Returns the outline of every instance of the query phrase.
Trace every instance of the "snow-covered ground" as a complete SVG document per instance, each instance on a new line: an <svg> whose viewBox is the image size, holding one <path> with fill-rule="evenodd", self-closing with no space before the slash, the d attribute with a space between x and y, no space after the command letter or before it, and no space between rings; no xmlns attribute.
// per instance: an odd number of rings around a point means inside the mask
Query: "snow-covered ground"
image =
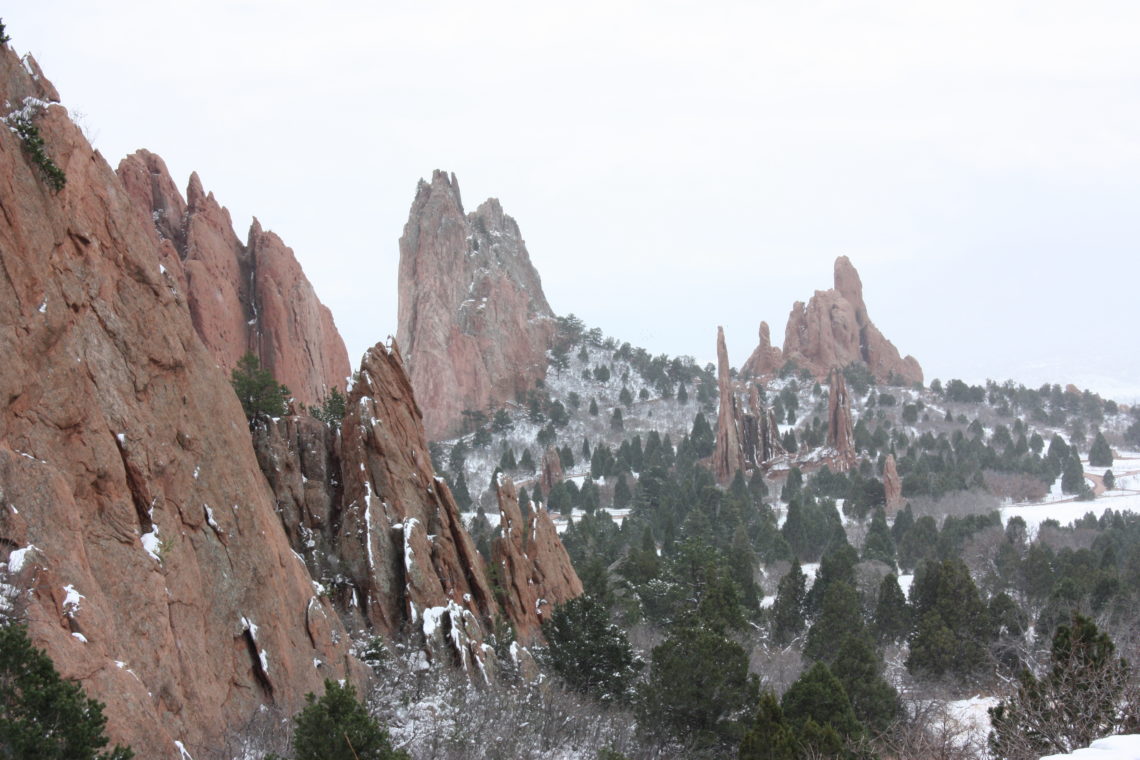
<svg viewBox="0 0 1140 760"><path fill-rule="evenodd" d="M1101 739L1094 742L1087 748L1080 749L1068 754L1059 754L1046 756L1040 760L1061 760L1065 758L1072 758L1076 760L1140 760L1140 735L1121 735Z"/></svg>
<svg viewBox="0 0 1140 760"><path fill-rule="evenodd" d="M1041 523L1048 519L1055 519L1062 525L1066 525L1090 512L1098 518L1107 510L1140 512L1140 453L1122 450L1115 459L1112 467L1091 467L1087 460L1082 460L1087 482L1093 487L1097 484L1087 476L1092 475L1102 479L1107 470L1112 470L1116 479L1114 488L1098 495L1093 501L1077 501L1072 495L1061 492L1060 478L1052 485L1049 493L1042 500L1029 504L1007 504L1000 509L1003 523L1015 516L1021 516L1025 521L1031 534L1035 534Z"/></svg>

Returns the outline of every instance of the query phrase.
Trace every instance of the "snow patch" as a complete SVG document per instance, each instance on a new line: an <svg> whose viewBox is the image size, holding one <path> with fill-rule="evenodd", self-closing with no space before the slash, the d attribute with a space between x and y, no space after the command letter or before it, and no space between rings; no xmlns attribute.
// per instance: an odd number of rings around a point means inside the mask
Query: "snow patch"
<svg viewBox="0 0 1140 760"><path fill-rule="evenodd" d="M39 551L33 544L28 546L11 552L8 559L8 572L14 574L21 572L29 559L29 552Z"/></svg>

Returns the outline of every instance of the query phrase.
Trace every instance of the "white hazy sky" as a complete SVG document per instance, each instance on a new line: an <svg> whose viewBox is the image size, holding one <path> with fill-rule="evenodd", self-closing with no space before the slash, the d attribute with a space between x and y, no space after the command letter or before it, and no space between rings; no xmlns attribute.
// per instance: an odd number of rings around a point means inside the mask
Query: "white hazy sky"
<svg viewBox="0 0 1140 760"><path fill-rule="evenodd" d="M162 155L182 188L192 170L230 211L243 240L253 215L292 246L323 301L331 307L355 361L367 346L395 332L398 245L417 182L438 167L457 174L467 209L494 195L518 221L553 308L655 352L715 358L715 325L725 325L732 362L739 366L754 347L762 318L779 344L791 304L831 285L832 260L846 253L861 273L870 316L903 353L915 354L931 377L1074 383L1123 399L1140 397L1140 9L1135 0L892 2L668 2L298 2L294 0L36 0L3 9L15 49L33 53L109 163L142 146Z"/></svg>

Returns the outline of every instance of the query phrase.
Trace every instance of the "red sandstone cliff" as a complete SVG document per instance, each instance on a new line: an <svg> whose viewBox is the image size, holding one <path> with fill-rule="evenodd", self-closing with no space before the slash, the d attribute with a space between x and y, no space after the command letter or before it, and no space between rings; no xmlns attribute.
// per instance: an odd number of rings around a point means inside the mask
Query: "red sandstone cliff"
<svg viewBox="0 0 1140 760"><path fill-rule="evenodd" d="M722 484L727 484L734 478L737 471L746 469L740 433L742 415L738 407L730 370L723 327L718 326L717 340L719 405L715 447L712 457L712 469L718 481Z"/></svg>
<svg viewBox="0 0 1140 760"><path fill-rule="evenodd" d="M158 243L153 224L139 213L130 192L58 105L46 105L34 117L48 153L66 174L66 187L52 192L14 133L0 129L0 403L0 555L9 580L23 590L31 637L50 655L65 678L79 679L92 696L105 702L112 740L131 743L140 758L178 758L177 740L194 756L218 745L221 735L247 721L265 703L292 713L325 677L342 678L353 672L344 629L330 603L317 594L304 564L294 556L258 466L240 405L192 323L187 284L195 275L174 270L173 242ZM50 84L5 46L0 51L0 99L17 107L56 99Z"/></svg>
<svg viewBox="0 0 1140 760"><path fill-rule="evenodd" d="M787 322L783 351L771 346L765 323L761 325L760 344L743 366L741 375L758 377L771 374L789 360L808 370L819 380L825 379L833 368L842 368L853 362L864 362L879 382L887 382L893 378L907 384L922 383L923 375L920 365L912 356L903 357L891 342L887 340L869 318L863 298L861 278L846 256L836 259L834 270L834 289L816 292L806 304L797 301L793 306Z"/></svg>
<svg viewBox="0 0 1140 760"><path fill-rule="evenodd" d="M483 410L510 400L545 375L548 351L554 331L553 316L515 220L504 214L497 199L486 200L474 213L465 215L456 178L436 170L430 184L421 180L400 242L398 342L404 351L429 438L435 440L455 434L464 409Z"/></svg>
<svg viewBox="0 0 1140 760"><path fill-rule="evenodd" d="M227 375L246 351L252 351L298 401L309 404L321 401L334 386L344 389L350 368L347 352L329 311L319 300L291 250L274 233L263 230L255 218L244 244L235 235L229 212L217 202L212 193L206 194L196 173L191 176L184 202L160 157L142 149L120 161L117 173L139 212L151 220L163 247L162 263L182 287L197 333Z"/></svg>

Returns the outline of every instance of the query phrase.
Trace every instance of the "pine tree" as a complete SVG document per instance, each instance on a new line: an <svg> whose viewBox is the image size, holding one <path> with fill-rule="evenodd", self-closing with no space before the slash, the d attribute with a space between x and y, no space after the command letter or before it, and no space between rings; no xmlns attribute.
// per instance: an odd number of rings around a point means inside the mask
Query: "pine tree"
<svg viewBox="0 0 1140 760"><path fill-rule="evenodd" d="M895 544L886 521L884 510L880 507L875 509L863 546L863 560L877 560L883 562L895 570Z"/></svg>
<svg viewBox="0 0 1140 760"><path fill-rule="evenodd" d="M546 654L552 667L572 689L588 694L603 702L625 702L629 697L633 680L643 665L634 658L632 649L623 632L611 623L604 603L596 597L584 595L568 601L556 607L550 619L543 626L543 633L548 642Z"/></svg>
<svg viewBox="0 0 1140 760"><path fill-rule="evenodd" d="M1103 477L1103 483L1106 490L1113 490L1116 486L1116 480L1113 471L1107 469Z"/></svg>
<svg viewBox="0 0 1140 760"><path fill-rule="evenodd" d="M288 389L277 382L268 370L261 368L258 358L251 352L247 352L238 362L231 374L231 383L245 413L251 427L259 420L284 416L288 411L286 403L290 395Z"/></svg>
<svg viewBox="0 0 1140 760"><path fill-rule="evenodd" d="M879 733L886 731L900 716L901 709L897 691L884 678L884 664L867 636L860 633L848 633L842 640L832 666L832 671L843 686L849 698L856 718L867 728Z"/></svg>
<svg viewBox="0 0 1140 760"><path fill-rule="evenodd" d="M1068 494L1079 494L1085 486L1083 468L1078 455L1074 449L1072 454L1065 458L1062 467L1062 479L1061 484L1062 492Z"/></svg>
<svg viewBox="0 0 1140 760"><path fill-rule="evenodd" d="M615 508L621 509L629 506L632 499L632 495L629 486L627 485L625 475L620 475L615 486L613 504Z"/></svg>
<svg viewBox="0 0 1140 760"><path fill-rule="evenodd" d="M1088 618L1074 614L1070 624L1059 626L1053 638L1050 669L1039 678L1026 670L1020 677L1016 693L990 710L992 731L988 742L994 757L1012 760L1056 754L1066 754L1087 746L1095 739L1121 732L1134 731L1135 715L1128 715L1137 706L1123 704L1121 698L1130 676L1128 662L1116 657L1114 642Z"/></svg>
<svg viewBox="0 0 1140 760"><path fill-rule="evenodd" d="M817 662L798 679L784 694L781 704L785 717L792 726L801 743L830 754L836 749L824 729L830 729L840 740L856 738L862 734L862 727L856 717L845 689L825 663ZM815 723L814 731L808 724ZM818 746L825 741L829 746Z"/></svg>
<svg viewBox="0 0 1140 760"><path fill-rule="evenodd" d="M798 760L799 756L796 738L790 726L784 717L782 708L775 694L769 691L762 694L751 725L741 744L738 755L738 760Z"/></svg>
<svg viewBox="0 0 1140 760"><path fill-rule="evenodd" d="M886 643L897 643L905 638L911 626L910 611L896 576L892 573L885 576L880 584L873 622L873 628L878 641Z"/></svg>
<svg viewBox="0 0 1140 760"><path fill-rule="evenodd" d="M341 685L336 681L325 679L325 694L318 699L311 693L306 695L307 706L294 718L295 728L293 743L296 760L406 760L407 754L392 749L387 733L368 713L367 708L357 700L354 687L350 684Z"/></svg>
<svg viewBox="0 0 1140 760"><path fill-rule="evenodd" d="M624 423L622 413L620 407L615 407L610 421L610 428L615 431L620 431L624 430Z"/></svg>
<svg viewBox="0 0 1140 760"><path fill-rule="evenodd" d="M78 760L127 760L134 756L131 749L117 746L111 751L100 751L109 742L104 732L106 722L102 704L87 697L80 686L62 679L48 656L32 644L23 625L0 625L0 758L74 758Z"/></svg>
<svg viewBox="0 0 1140 760"><path fill-rule="evenodd" d="M1090 466L1103 467L1111 467L1113 464L1113 454L1109 446L1102 433L1098 431L1093 444L1089 451L1089 462Z"/></svg>
<svg viewBox="0 0 1140 760"><path fill-rule="evenodd" d="M809 660L822 661L832 665L837 653L836 644L852 633L862 633L864 626L858 593L853 586L841 579L828 584L821 603L819 615L809 630L803 649L803 656Z"/></svg>
<svg viewBox="0 0 1140 760"><path fill-rule="evenodd" d="M535 471L536 467L534 460L529 449L524 449L522 454L518 461L518 468L522 471L532 473Z"/></svg>
<svg viewBox="0 0 1140 760"><path fill-rule="evenodd" d="M912 586L913 615L917 625L910 635L910 653L906 663L909 673L937 678L949 675L964 679L978 672L986 663L988 646L992 631L987 608L983 602L965 564L959 558L939 562L927 561L918 566Z"/></svg>
<svg viewBox="0 0 1140 760"><path fill-rule="evenodd" d="M791 570L782 577L778 585L776 599L772 608L772 637L774 642L782 646L788 644L803 631L805 626L803 605L806 592L806 578L798 558L792 560Z"/></svg>
<svg viewBox="0 0 1140 760"><path fill-rule="evenodd" d="M633 400L632 394L628 387L623 385L619 394L619 402L627 408L631 408Z"/></svg>
<svg viewBox="0 0 1140 760"><path fill-rule="evenodd" d="M599 410L596 399L592 397L591 399L588 411L591 416L598 416Z"/></svg>
<svg viewBox="0 0 1140 760"><path fill-rule="evenodd" d="M457 505L461 511L468 511L473 502L469 492L464 471L461 469L455 482L455 486L453 490L453 495Z"/></svg>

